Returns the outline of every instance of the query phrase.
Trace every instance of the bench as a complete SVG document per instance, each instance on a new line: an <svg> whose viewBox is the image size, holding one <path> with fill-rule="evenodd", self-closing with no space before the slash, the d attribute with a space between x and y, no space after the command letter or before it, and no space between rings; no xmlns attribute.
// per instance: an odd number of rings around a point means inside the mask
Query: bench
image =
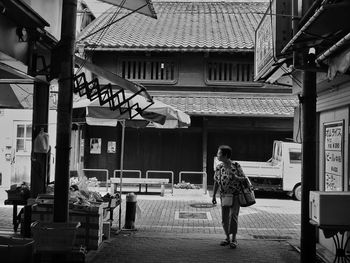
<svg viewBox="0 0 350 263"><path fill-rule="evenodd" d="M160 185L161 187L160 191L162 196L164 193L165 188L165 184L169 184L169 179L167 178L122 178L122 180L118 177L114 178L110 178L111 186L111 193L114 194L114 192L117 187L116 186L122 182L122 185L139 185L139 192L141 192L141 186L145 184L145 189L147 194L147 190L148 185Z"/></svg>

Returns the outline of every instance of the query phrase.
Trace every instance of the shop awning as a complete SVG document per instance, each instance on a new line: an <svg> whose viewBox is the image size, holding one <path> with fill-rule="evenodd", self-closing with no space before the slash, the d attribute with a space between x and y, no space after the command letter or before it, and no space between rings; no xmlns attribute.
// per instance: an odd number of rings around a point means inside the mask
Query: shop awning
<svg viewBox="0 0 350 263"><path fill-rule="evenodd" d="M49 26L49 23L45 20L27 4L24 1L20 0L0 0L0 7L2 7L2 15L9 17L11 20L15 21L18 26L22 26L28 28L44 28L45 26Z"/></svg>
<svg viewBox="0 0 350 263"><path fill-rule="evenodd" d="M292 86L291 75L293 71L293 69L291 65L293 60L285 58L281 58L272 64L269 70L260 76L257 80L257 81L267 83L291 87Z"/></svg>
<svg viewBox="0 0 350 263"><path fill-rule="evenodd" d="M138 114L133 108L130 113L129 111L122 112L118 110L113 111L109 109L107 105L103 106L100 105L97 99L92 101L85 98L76 98L73 104L73 109L86 108L85 117L87 125L108 126L113 126L115 127L120 120L132 120L136 127L141 123L141 126L145 126L144 123L147 124L152 121L153 127L162 128L181 128L190 126L190 116L178 109L155 99L153 104L149 106L145 98L138 96L134 96L131 94L127 94L127 97L132 97L132 104L138 104L140 108L147 108Z"/></svg>
<svg viewBox="0 0 350 263"><path fill-rule="evenodd" d="M108 3L117 6L133 11L149 16L153 18L157 18L157 16L154 8L152 4L151 0L99 0L102 2Z"/></svg>
<svg viewBox="0 0 350 263"><path fill-rule="evenodd" d="M92 63L78 56L75 56L75 63L79 65L81 67L83 67L101 77L106 79L112 83L120 87L128 90L134 93L137 93L144 97L149 101L152 102L152 98L150 95L142 85L129 81L119 76Z"/></svg>
<svg viewBox="0 0 350 263"><path fill-rule="evenodd" d="M12 89L10 84L0 84L0 94L1 92L0 101L0 108L18 109L22 109L24 108L18 99L16 95Z"/></svg>
<svg viewBox="0 0 350 263"><path fill-rule="evenodd" d="M33 84L34 82L38 82L47 83L47 82L41 79L34 77L33 77L18 69L9 65L9 64L5 63L0 60L0 83L3 84L12 84L16 83L19 84ZM16 63L15 60L14 63Z"/></svg>
<svg viewBox="0 0 350 263"><path fill-rule="evenodd" d="M317 48L317 51L328 49L348 33L350 30L349 16L350 12L350 2L345 0L341 1L336 1L324 0L321 5L310 18L294 36L281 52L282 54L298 50L308 49L312 47Z"/></svg>

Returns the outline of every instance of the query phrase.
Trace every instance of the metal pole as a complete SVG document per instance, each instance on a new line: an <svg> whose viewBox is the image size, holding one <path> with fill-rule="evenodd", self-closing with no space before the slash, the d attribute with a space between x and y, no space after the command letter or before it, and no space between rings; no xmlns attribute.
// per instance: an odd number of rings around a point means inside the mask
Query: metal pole
<svg viewBox="0 0 350 263"><path fill-rule="evenodd" d="M120 123L122 126L121 143L120 160L120 201L122 201L122 187L123 169L124 149L125 131L125 120L121 120ZM119 230L121 230L121 208L122 202L120 202L119 209Z"/></svg>
<svg viewBox="0 0 350 263"><path fill-rule="evenodd" d="M69 163L71 140L72 110L73 86L73 59L75 43L76 21L77 0L63 0L62 10L61 43L60 65L60 69L58 82L59 86L57 113L57 128L56 151L55 181L54 200L54 222L68 222L68 201L69 179Z"/></svg>
<svg viewBox="0 0 350 263"><path fill-rule="evenodd" d="M316 262L316 228L309 223L309 192L316 189L316 72L304 71L303 76L302 96L301 100L302 104L302 172L301 185L302 189L301 212L301 239L300 243L301 247L301 263ZM316 57L313 49L309 54L305 54L304 59L304 66L311 67L315 67L315 61Z"/></svg>

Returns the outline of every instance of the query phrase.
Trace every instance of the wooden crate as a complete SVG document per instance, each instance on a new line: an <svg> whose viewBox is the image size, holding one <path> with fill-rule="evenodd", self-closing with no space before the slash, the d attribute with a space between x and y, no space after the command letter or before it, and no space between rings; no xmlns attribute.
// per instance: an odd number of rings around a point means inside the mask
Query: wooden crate
<svg viewBox="0 0 350 263"><path fill-rule="evenodd" d="M69 222L80 222L81 226L77 230L75 245L79 247L80 246L84 246L89 250L98 248L102 242L103 230L103 208L102 206L98 208L83 210L85 209L69 209ZM43 205L32 205L32 221L47 222L53 222L53 205Z"/></svg>
<svg viewBox="0 0 350 263"><path fill-rule="evenodd" d="M82 245L89 249L97 249L102 242L103 226L103 210L101 206L101 209L97 210L93 212L89 212L74 210L70 210L70 221L78 221L81 223L81 227L78 230L76 238L76 245Z"/></svg>
<svg viewBox="0 0 350 263"><path fill-rule="evenodd" d="M111 231L111 223L109 222L103 222L103 239L110 239Z"/></svg>

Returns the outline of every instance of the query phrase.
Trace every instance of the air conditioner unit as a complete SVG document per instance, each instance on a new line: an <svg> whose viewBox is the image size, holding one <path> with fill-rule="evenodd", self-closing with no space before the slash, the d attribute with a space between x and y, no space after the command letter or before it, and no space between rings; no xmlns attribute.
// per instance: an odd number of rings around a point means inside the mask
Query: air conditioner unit
<svg viewBox="0 0 350 263"><path fill-rule="evenodd" d="M309 212L309 218L315 222L319 227L326 226L350 226L350 192L339 192L331 191L327 192L321 191L310 191Z"/></svg>

